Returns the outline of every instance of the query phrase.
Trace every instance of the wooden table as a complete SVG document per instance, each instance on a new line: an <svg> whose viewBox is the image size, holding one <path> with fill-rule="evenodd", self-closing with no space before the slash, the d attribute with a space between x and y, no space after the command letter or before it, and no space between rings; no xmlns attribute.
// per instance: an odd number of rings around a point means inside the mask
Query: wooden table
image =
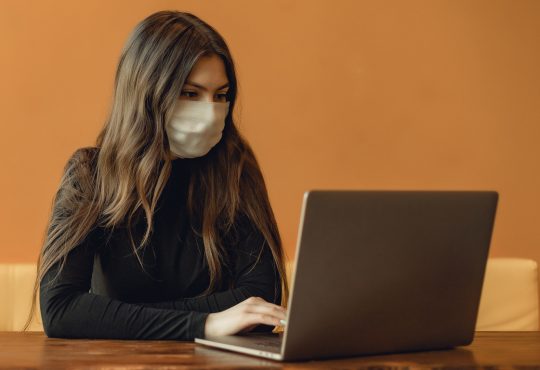
<svg viewBox="0 0 540 370"><path fill-rule="evenodd" d="M0 369L178 369L211 368L215 369L264 368L302 369L309 368L355 369L371 367L404 368L439 368L446 367L459 368L484 367L513 368L540 368L540 332L478 332L473 343L469 346L443 351L432 351L378 356L370 356L331 360L282 363L205 347L191 342L169 341L95 340L47 338L43 332L0 332Z"/></svg>

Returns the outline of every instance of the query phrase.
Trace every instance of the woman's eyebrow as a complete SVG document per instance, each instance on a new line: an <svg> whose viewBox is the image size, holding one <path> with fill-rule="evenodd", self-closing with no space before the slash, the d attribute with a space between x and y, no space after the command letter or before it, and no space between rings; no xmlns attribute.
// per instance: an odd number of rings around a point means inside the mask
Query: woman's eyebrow
<svg viewBox="0 0 540 370"><path fill-rule="evenodd" d="M207 89L203 86L190 81L186 81L186 85L187 84L200 88L204 90L206 90ZM224 88L229 86L229 83L227 83L216 89L219 90L220 90Z"/></svg>

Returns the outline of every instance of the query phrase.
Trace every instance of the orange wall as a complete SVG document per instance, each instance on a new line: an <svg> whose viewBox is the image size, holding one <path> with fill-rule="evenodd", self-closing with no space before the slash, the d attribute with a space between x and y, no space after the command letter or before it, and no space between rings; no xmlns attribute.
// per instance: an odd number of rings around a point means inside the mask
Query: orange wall
<svg viewBox="0 0 540 370"><path fill-rule="evenodd" d="M103 122L111 95L115 69L123 43L136 23L154 11L169 8L194 12L216 27L227 40L237 63L240 86L239 125L251 142L260 161L288 254L294 256L302 195L309 188L404 189L497 189L501 194L491 251L493 256L527 257L540 261L540 168L540 1L400 1L138 1L99 1L80 2L64 1L0 1L0 105L1 109L0 262L35 261L42 242L52 199L67 157L78 147L92 145Z"/></svg>

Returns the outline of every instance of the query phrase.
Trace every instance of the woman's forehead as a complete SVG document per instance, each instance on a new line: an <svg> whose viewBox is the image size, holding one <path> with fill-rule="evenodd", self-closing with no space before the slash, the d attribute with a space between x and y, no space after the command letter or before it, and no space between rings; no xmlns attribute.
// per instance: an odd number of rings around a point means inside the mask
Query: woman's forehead
<svg viewBox="0 0 540 370"><path fill-rule="evenodd" d="M200 57L189 74L185 83L197 87L211 89L219 89L224 87L228 82L225 66L222 60L219 56L212 54L213 55Z"/></svg>

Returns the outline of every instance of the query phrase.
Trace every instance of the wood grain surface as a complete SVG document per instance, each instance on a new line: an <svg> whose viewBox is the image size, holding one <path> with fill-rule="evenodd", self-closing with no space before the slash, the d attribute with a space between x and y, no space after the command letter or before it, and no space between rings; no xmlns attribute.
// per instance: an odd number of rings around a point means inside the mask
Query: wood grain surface
<svg viewBox="0 0 540 370"><path fill-rule="evenodd" d="M168 341L100 340L48 338L43 332L0 332L0 369L190 369L235 369L266 368L301 369L313 368L322 369L399 368L471 368L478 367L494 369L525 368L540 368L540 332L477 332L472 345L451 350L419 352L302 362L288 362L282 363L205 347L192 342Z"/></svg>

